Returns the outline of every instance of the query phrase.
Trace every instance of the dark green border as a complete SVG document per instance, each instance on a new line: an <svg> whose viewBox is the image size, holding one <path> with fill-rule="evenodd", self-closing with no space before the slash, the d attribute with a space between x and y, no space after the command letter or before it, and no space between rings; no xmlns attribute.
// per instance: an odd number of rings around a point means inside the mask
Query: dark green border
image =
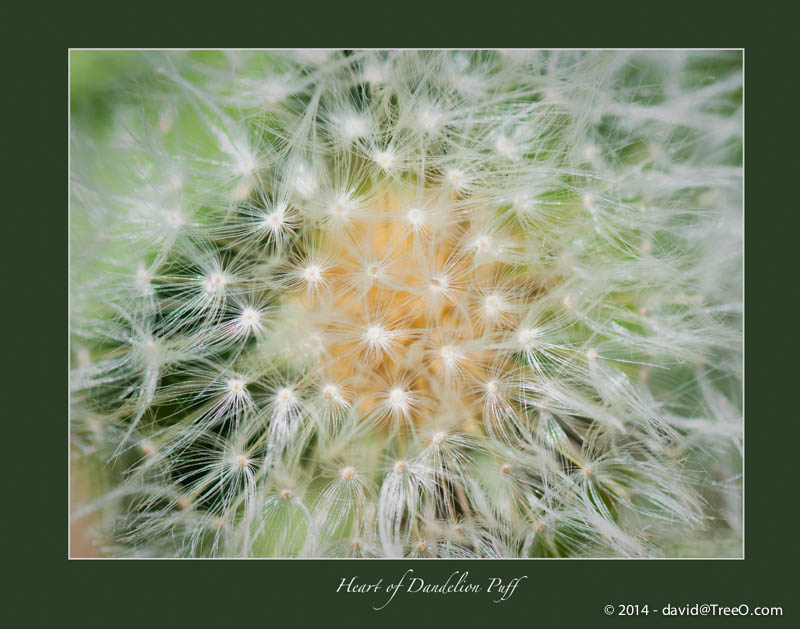
<svg viewBox="0 0 800 629"><path fill-rule="evenodd" d="M779 276L798 267L788 238L796 235L798 160L797 135L785 122L797 120L797 65L779 62L797 57L777 47L791 44L794 36L779 31L791 18L759 6L758 18L735 16L733 4L701 10L700 2L653 7L641 2L623 11L600 3L588 12L574 4L555 3L549 11L539 6L485 4L479 13L463 4L416 9L408 3L371 4L362 9L336 4L324 14L307 5L288 11L265 3L249 7L152 4L104 5L90 11L70 6L68 18L43 9L5 25L21 39L5 57L12 67L3 101L13 107L5 126L12 138L4 153L12 169L5 187L16 195L3 210L13 296L3 302L10 337L6 358L21 377L6 383L5 450L21 460L6 464L4 518L15 529L4 538L19 564L5 566L13 581L12 605L20 616L8 626L148 627L187 626L357 626L399 624L411 626L481 626L518 619L527 627L627 621L602 614L607 603L741 603L784 606L784 617L759 620L757 624L785 622L796 613L796 475L797 412L785 408L779 392L796 389L796 360L781 365L782 356L796 357L789 345L797 288ZM477 562L205 561L67 561L66 311L67 307L67 47L181 46L240 46L572 47L745 47L746 73L747 428L746 559L742 561L483 561ZM514 598L497 606L483 596L403 597L379 614L371 610L374 599L333 594L341 576L391 580L410 566L431 581L457 570L469 570L472 580L526 574L528 579ZM687 621L650 616L634 624L682 624ZM749 620L726 618L724 624L756 625ZM472 25L458 23L471 12ZM721 619L703 618L704 626ZM372 26L361 23L375 15Z"/></svg>

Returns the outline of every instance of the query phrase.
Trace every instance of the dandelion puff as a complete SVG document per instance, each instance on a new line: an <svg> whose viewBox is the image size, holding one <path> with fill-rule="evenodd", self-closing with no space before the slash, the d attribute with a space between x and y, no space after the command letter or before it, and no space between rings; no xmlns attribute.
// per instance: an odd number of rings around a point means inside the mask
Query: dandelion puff
<svg viewBox="0 0 800 629"><path fill-rule="evenodd" d="M742 56L734 51L226 51L211 55L141 51L125 61L137 65L135 86L120 73L119 89L103 92L110 115L102 130L87 117L86 95L72 93L70 205L70 433L73 462L91 481L92 498L74 508L76 519L93 515L103 539L97 552L126 557L426 557L462 558L663 556L708 536L741 549L742 394Z"/></svg>

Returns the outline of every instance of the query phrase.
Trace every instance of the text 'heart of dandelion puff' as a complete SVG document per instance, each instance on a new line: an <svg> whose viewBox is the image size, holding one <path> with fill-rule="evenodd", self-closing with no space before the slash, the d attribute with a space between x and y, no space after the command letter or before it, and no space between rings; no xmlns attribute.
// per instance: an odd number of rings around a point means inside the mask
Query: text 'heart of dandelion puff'
<svg viewBox="0 0 800 629"><path fill-rule="evenodd" d="M434 557L455 558L741 556L742 344L742 59L740 51L72 51L70 263L72 532L95 540L88 554L144 557Z"/></svg>

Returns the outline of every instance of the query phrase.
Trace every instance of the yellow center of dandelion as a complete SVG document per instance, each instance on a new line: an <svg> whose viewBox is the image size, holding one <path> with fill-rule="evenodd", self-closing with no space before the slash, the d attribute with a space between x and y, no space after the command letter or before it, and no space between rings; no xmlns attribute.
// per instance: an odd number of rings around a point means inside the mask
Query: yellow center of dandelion
<svg viewBox="0 0 800 629"><path fill-rule="evenodd" d="M457 194L450 190L426 199L424 212L404 195L389 192L350 220L346 232L322 229L315 237L315 248L326 261L326 285L314 296L297 291L292 298L319 328L311 331L326 336L326 354L314 357L313 369L326 381L347 384L346 388L363 416L380 412L381 404L387 409L383 419L412 421L419 426L435 415L439 404L461 417L460 431L479 432L489 370L503 367L503 360L486 340L492 335L502 334L519 322L511 315L515 301L529 298L533 279L523 273L513 279L515 295L503 294L501 284L512 265L499 260L476 260L477 250L489 248L489 236L476 236L485 227L456 210ZM318 268L310 266L302 270L307 280L318 278ZM316 316L321 312L335 313L335 319ZM326 387L322 393L329 398L335 393ZM496 387L488 386L489 393L496 393Z"/></svg>

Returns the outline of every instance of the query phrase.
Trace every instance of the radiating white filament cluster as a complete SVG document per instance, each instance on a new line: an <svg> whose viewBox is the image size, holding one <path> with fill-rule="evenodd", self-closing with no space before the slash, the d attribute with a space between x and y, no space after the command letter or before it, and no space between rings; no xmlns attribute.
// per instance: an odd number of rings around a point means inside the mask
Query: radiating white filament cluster
<svg viewBox="0 0 800 629"><path fill-rule="evenodd" d="M113 511L115 526L104 543L114 554L141 556L427 557L660 556L710 522L704 534L739 539L741 421L741 360L741 62L728 51L351 51L227 51L217 65L180 53L139 53L160 70L148 97L120 108L109 137L74 119L71 257L73 445L108 470L111 493L97 507Z"/></svg>

